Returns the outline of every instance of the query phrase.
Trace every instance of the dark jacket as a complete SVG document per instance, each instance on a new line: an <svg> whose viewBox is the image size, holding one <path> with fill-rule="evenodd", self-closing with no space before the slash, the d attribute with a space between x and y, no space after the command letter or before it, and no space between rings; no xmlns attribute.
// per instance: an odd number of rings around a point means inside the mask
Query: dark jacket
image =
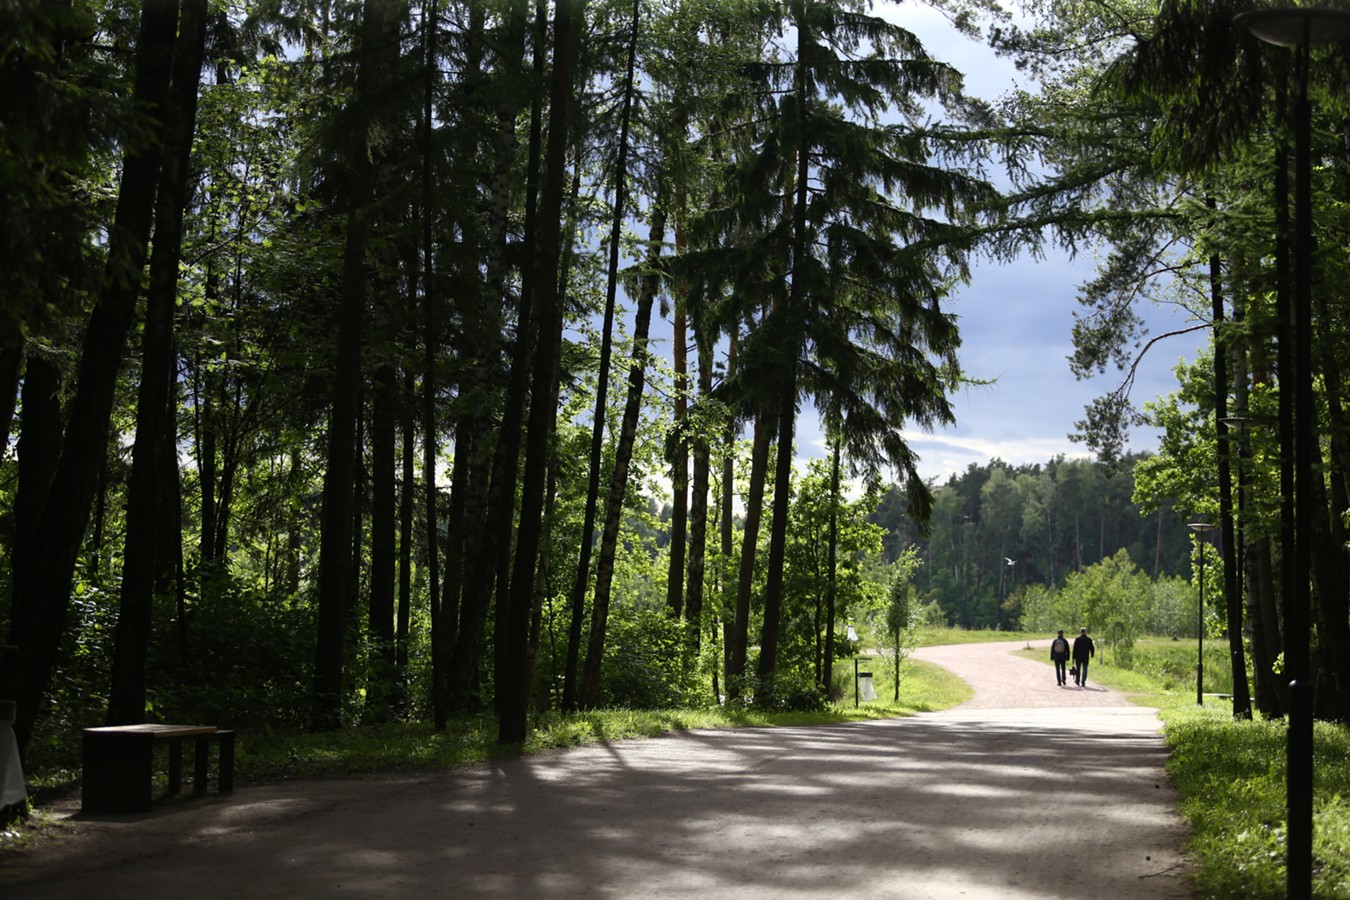
<svg viewBox="0 0 1350 900"><path fill-rule="evenodd" d="M1095 647L1091 638L1084 634L1080 634L1075 640L1073 644L1072 657L1075 662L1087 662L1091 657L1095 656Z"/></svg>
<svg viewBox="0 0 1350 900"><path fill-rule="evenodd" d="M1063 661L1069 658L1070 649L1068 641L1062 637L1058 637L1051 642L1050 654L1052 661Z"/></svg>

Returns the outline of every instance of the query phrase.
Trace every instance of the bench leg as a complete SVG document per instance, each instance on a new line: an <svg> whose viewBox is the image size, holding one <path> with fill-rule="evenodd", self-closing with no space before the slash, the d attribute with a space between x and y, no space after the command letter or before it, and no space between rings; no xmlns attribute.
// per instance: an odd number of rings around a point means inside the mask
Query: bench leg
<svg viewBox="0 0 1350 900"><path fill-rule="evenodd" d="M178 741L172 741L169 746L168 795L174 796L180 793L182 787L183 755L182 743Z"/></svg>
<svg viewBox="0 0 1350 900"><path fill-rule="evenodd" d="M219 762L218 793L223 794L231 793L233 789L234 745L235 734L232 730L217 731L219 742Z"/></svg>
<svg viewBox="0 0 1350 900"><path fill-rule="evenodd" d="M194 743L195 756L194 763L194 773L193 777L194 793L203 793L207 791L208 777L208 764L210 745L209 739L199 737Z"/></svg>

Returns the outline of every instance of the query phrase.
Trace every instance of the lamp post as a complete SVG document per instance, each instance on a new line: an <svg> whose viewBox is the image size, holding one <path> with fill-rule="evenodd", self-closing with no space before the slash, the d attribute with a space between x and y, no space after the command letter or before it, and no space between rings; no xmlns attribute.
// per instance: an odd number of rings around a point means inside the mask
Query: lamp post
<svg viewBox="0 0 1350 900"><path fill-rule="evenodd" d="M1296 49L1297 98L1294 110L1295 175L1294 292L1287 324L1280 333L1279 362L1282 389L1292 387L1293 404L1281 403L1281 437L1286 455L1292 447L1293 464L1283 492L1293 494L1293 508L1282 517L1281 538L1285 577L1286 666L1291 673L1286 767L1287 789L1287 895L1292 898L1311 897L1313 761L1313 688L1309 664L1309 582L1313 501L1311 482L1316 437L1311 373L1312 345L1311 311L1312 239L1310 117L1307 88L1311 44L1340 41L1350 37L1350 10L1309 7L1251 10L1237 15L1233 22L1266 43Z"/></svg>
<svg viewBox="0 0 1350 900"><path fill-rule="evenodd" d="M1196 667L1197 683L1196 695L1197 699L1197 705L1203 705L1203 652L1204 620L1204 571L1205 565L1204 538L1207 532L1216 527L1209 522L1188 522L1188 527L1197 533L1199 539L1198 544L1200 552L1199 573L1199 589L1197 619L1197 663Z"/></svg>

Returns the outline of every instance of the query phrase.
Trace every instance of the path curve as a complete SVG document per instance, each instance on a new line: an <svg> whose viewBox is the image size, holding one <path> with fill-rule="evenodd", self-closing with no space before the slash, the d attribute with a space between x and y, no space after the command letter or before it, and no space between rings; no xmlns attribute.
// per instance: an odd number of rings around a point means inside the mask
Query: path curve
<svg viewBox="0 0 1350 900"><path fill-rule="evenodd" d="M0 860L0 879L6 898L253 898L592 897L805 898L812 897L924 898L1187 897L1180 846L1186 834L1161 767L1165 755L1155 714L1104 691L1056 688L1050 667L1007 655L1020 643L925 649L916 654L962 673L976 690L975 700L949 711L901 719L806 728L700 730L663 738L582 747L448 772L242 786L232 798L160 804L146 816L73 816L62 839Z"/></svg>

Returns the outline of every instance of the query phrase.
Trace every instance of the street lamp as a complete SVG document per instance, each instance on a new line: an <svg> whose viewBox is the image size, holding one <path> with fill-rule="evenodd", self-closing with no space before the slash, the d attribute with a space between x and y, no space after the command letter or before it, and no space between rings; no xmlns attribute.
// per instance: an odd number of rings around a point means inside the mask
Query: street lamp
<svg viewBox="0 0 1350 900"><path fill-rule="evenodd" d="M1205 557L1203 544L1206 533L1216 527L1209 522L1188 522L1188 527L1197 533L1200 539L1198 543L1200 551L1199 574L1199 597L1197 617L1197 639L1198 643L1196 673L1197 677L1197 687L1196 691L1197 705L1203 705L1203 647L1204 625L1204 575Z"/></svg>
<svg viewBox="0 0 1350 900"><path fill-rule="evenodd" d="M1286 496L1293 494L1293 510L1282 516L1281 537L1285 576L1286 663L1292 677L1289 687L1289 721L1287 741L1287 895L1294 898L1311 897L1313 761L1313 686L1309 669L1309 574L1311 563L1311 526L1313 510L1312 465L1316 439L1312 387L1311 280L1312 272L1311 243L1312 239L1310 117L1307 88L1311 44L1341 41L1350 37L1350 11L1311 7L1251 10L1235 16L1234 23L1268 44L1296 48L1297 98L1295 108L1295 171L1294 294L1288 322L1280 334L1279 359L1282 389L1291 375L1293 404L1281 403L1281 437L1285 453L1293 449L1293 467L1282 487Z"/></svg>

